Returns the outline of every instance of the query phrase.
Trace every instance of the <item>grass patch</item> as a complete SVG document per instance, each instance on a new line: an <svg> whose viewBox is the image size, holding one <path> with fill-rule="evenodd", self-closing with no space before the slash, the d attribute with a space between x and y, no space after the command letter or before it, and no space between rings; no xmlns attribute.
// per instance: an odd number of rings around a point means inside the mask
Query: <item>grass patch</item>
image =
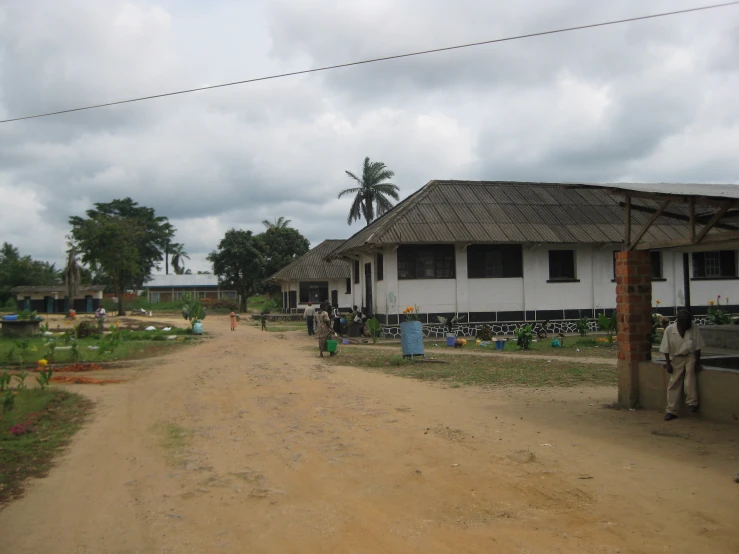
<svg viewBox="0 0 739 554"><path fill-rule="evenodd" d="M91 401L77 394L66 391L53 389L42 391L38 389L19 390L13 410L0 414L0 504L22 495L24 480L30 477L43 477L52 465L54 455L62 448L82 425L92 406ZM10 428L18 424L30 427L30 432L16 436L10 433Z"/></svg>
<svg viewBox="0 0 739 554"><path fill-rule="evenodd" d="M122 340L113 352L100 353L101 338L96 336L77 340L78 362L116 361L142 359L167 353L186 344L192 344L199 339L182 334L173 340L169 340L163 335L157 335L157 331L147 332L129 332L133 335L140 333L147 335L136 338ZM71 348L73 341L66 345L60 337L54 337L57 345L52 358L49 346L49 339L45 337L29 339L27 351L21 353L14 339L0 338L0 366L9 367L19 367L19 353L25 367L34 366L39 359L46 359L52 364L64 364L73 363L75 354Z"/></svg>
<svg viewBox="0 0 739 554"><path fill-rule="evenodd" d="M550 357L572 357L616 359L618 354L617 346L613 344L599 343L593 338L565 337L565 347L551 347L552 337L551 338L531 343L530 349L522 351L516 344L515 339L510 339L505 343L504 353L538 355ZM483 353L500 353L496 349L494 344L490 346L476 346L474 338L465 337L468 342L466 346L462 347L462 351L471 351ZM425 339L426 348L447 348L444 339ZM394 344L383 343L381 339L376 346L392 346L397 347L398 340L394 339Z"/></svg>
<svg viewBox="0 0 739 554"><path fill-rule="evenodd" d="M414 362L386 349L376 350L343 348L336 357L324 358L330 365L353 365L381 371L388 374L428 381L440 381L452 384L471 385L542 387L600 386L611 386L616 384L616 369L611 366L554 360L550 362L545 360L503 357L490 357L455 355L433 355L440 363Z"/></svg>
<svg viewBox="0 0 739 554"><path fill-rule="evenodd" d="M159 443L166 453L167 463L173 466L181 466L185 464L184 450L189 444L192 432L174 423L168 422L164 422L153 425L152 430L159 436Z"/></svg>

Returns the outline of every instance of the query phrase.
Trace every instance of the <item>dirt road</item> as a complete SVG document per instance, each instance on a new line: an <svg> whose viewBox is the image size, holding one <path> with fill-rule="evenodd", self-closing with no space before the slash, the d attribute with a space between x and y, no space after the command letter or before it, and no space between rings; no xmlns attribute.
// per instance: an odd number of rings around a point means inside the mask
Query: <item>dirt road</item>
<svg viewBox="0 0 739 554"><path fill-rule="evenodd" d="M95 418L77 436L50 476L29 485L27 495L0 512L0 541L2 553L157 553L161 552L306 553L450 553L473 552L528 553L739 553L739 487L731 479L739 469L737 428L686 420L665 424L657 413L604 410L601 405L614 399L614 390L512 390L453 389L349 368L329 367L298 346L307 341L242 326L231 334L224 318L207 318L213 339L163 359L149 361L127 384L76 388L97 399Z"/></svg>

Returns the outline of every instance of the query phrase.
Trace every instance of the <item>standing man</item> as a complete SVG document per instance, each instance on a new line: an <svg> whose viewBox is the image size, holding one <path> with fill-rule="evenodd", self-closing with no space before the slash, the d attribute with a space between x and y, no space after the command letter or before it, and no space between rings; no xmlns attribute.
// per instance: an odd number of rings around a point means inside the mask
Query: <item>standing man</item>
<svg viewBox="0 0 739 554"><path fill-rule="evenodd" d="M698 326L693 325L693 318L690 312L683 309L678 312L676 321L668 326L665 330L659 352L665 354L667 372L671 375L667 391L667 407L665 421L670 421L678 417L679 406L683 390L685 391L685 400L691 412L698 412L699 404L696 373L700 371L700 360L701 350L704 345Z"/></svg>
<svg viewBox="0 0 739 554"><path fill-rule="evenodd" d="M316 312L315 308L312 307L312 302L308 302L308 306L304 312L304 317L307 323L308 335L313 337L314 333L314 323Z"/></svg>

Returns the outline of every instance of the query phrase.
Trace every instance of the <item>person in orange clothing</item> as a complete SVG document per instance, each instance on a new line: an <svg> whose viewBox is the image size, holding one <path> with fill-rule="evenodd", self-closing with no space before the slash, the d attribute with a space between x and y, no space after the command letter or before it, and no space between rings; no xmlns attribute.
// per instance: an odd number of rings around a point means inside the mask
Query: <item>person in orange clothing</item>
<svg viewBox="0 0 739 554"><path fill-rule="evenodd" d="M235 330L237 326L237 317L234 311L233 310L230 314L230 319L231 331Z"/></svg>

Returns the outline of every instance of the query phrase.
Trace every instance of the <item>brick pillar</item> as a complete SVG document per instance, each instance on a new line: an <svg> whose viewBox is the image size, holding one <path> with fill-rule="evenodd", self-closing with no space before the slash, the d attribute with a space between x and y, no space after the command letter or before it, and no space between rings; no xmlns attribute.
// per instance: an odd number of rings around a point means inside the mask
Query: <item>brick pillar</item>
<svg viewBox="0 0 739 554"><path fill-rule="evenodd" d="M649 339L652 324L651 269L649 252L643 251L622 251L616 254L617 311L618 375L618 403L624 407L633 408L639 404L639 363L651 359L651 345Z"/></svg>

